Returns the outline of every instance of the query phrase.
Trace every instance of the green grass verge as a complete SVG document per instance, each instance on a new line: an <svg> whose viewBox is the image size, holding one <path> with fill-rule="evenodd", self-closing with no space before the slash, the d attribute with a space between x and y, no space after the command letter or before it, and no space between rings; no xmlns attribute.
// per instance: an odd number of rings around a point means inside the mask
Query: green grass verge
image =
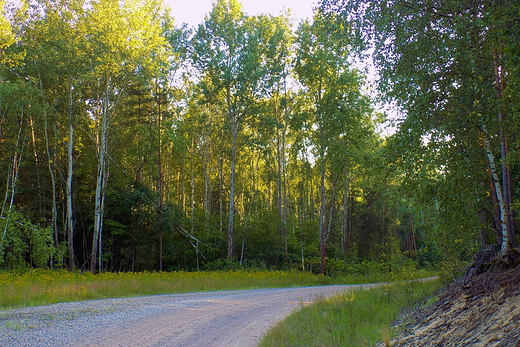
<svg viewBox="0 0 520 347"><path fill-rule="evenodd" d="M238 270L222 272L217 271L209 272L160 272L128 273L103 273L94 275L88 272L69 272L65 270L45 270L37 269L23 272L0 272L0 309L7 309L50 304L54 303L108 298L207 291L264 288L307 286L322 285L379 282L396 280L394 275L354 276L345 276L334 278L296 271L246 271ZM414 276L424 277L425 273L417 272Z"/></svg>
<svg viewBox="0 0 520 347"><path fill-rule="evenodd" d="M88 272L70 272L63 270L56 271L36 269L21 273L8 272L0 273L0 309L4 309L42 305L63 302L122 297L221 290L320 285L332 283L332 279L322 276L314 276L308 273L272 271L238 271L216 272L154 272L132 273L103 273L94 275Z"/></svg>
<svg viewBox="0 0 520 347"><path fill-rule="evenodd" d="M260 343L260 347L291 347L318 346L322 347L331 346L372 346L382 341L388 342L396 333L389 325L397 318L402 309L423 300L442 287L442 281L436 281L423 283L414 281L402 284L394 284L368 290L356 290L327 299L321 300L294 313L269 331Z"/></svg>

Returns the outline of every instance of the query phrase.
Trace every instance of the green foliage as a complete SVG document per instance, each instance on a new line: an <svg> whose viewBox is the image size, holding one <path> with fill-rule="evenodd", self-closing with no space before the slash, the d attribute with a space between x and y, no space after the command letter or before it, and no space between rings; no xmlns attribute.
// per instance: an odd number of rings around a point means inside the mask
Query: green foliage
<svg viewBox="0 0 520 347"><path fill-rule="evenodd" d="M5 55L4 50L8 47L15 42L15 36L12 30L11 24L5 17L5 12L4 8L5 4L5 0L0 3L0 49L2 52L2 57L1 62L5 61L7 57Z"/></svg>
<svg viewBox="0 0 520 347"><path fill-rule="evenodd" d="M47 266L55 253L52 265L86 268L99 236L101 240L102 264L107 271L131 271L259 268L296 269L318 273L323 253L327 252L325 273L334 276L389 273L400 267L404 254L422 265L437 266L445 255L462 263L476 246L468 231L479 227L471 218L472 211L490 204L464 200L475 190L481 200L486 198L486 186L472 187L472 181L482 181L481 161L475 160L478 149L448 136L445 127L427 143L420 142L422 133L415 120L410 119L411 136L401 133L384 145L374 130L377 119L364 92L364 76L349 63L353 48L355 23L340 14L317 10L312 21L304 21L293 31L288 16L247 15L237 0L219 0L196 30L174 26L174 20L158 0L131 1L101 0L85 4L83 0L38 2L38 10L8 7L0 19L0 142L0 188L3 218L13 202L14 211L23 211L25 219L6 228L0 267ZM234 261L221 260L230 254ZM58 250L46 249L52 243Z"/></svg>
<svg viewBox="0 0 520 347"><path fill-rule="evenodd" d="M496 3L476 3L465 0L434 4L429 2L343 1L323 0L321 9L346 18L350 18L359 39L365 41L358 47L362 49L372 46L374 59L380 75L379 86L383 99L395 103L402 113L398 133L391 137L389 143L389 158L397 170L396 180L419 209L413 213L428 233L426 239L429 249L439 250L455 262L463 261L480 246L477 242L490 232L489 223L481 219L483 211L490 216L499 232L515 237L514 224L508 211L515 208L514 201L518 196L517 185L511 177L518 174L518 156L509 154L509 143L517 141L517 128L512 125L518 114L515 110L519 102L510 98L510 91L517 86L518 74L513 73L518 57L516 31L509 29L519 24L518 5L510 2ZM495 211L493 206L499 206L501 211Z"/></svg>
<svg viewBox="0 0 520 347"><path fill-rule="evenodd" d="M0 230L1 234L0 243L0 267L8 269L23 268L27 266L45 268L49 267L51 260L55 253L52 232L49 228L42 228L32 223L19 210L11 210L6 217L0 218Z"/></svg>

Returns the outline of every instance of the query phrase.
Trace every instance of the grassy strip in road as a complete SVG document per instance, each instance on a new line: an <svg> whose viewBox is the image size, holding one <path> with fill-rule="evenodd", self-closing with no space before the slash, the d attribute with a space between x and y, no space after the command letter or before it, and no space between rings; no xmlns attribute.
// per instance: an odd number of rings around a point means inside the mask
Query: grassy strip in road
<svg viewBox="0 0 520 347"><path fill-rule="evenodd" d="M296 312L271 329L261 342L259 347L290 347L319 346L324 347L331 346L373 346L379 342L383 341L388 345L396 332L390 326L391 322L395 320L403 308L411 306L423 300L442 287L442 282L439 280L430 282L412 282L389 285L369 290L356 290L327 299L321 300Z"/></svg>
<svg viewBox="0 0 520 347"><path fill-rule="evenodd" d="M65 270L44 270L38 269L20 273L10 272L0 272L0 309L6 309L50 304L54 303L109 298L208 291L263 288L288 287L377 282L391 281L394 276L378 274L371 276L345 276L334 278L296 271L244 271L240 270L203 272L155 272L133 273L103 273L94 275L88 272L69 272ZM423 272L417 272L416 276L424 276Z"/></svg>

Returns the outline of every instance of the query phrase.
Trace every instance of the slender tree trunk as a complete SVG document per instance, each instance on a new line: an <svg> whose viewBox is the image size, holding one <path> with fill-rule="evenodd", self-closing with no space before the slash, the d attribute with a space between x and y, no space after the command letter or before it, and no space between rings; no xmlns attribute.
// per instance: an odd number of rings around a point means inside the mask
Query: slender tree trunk
<svg viewBox="0 0 520 347"><path fill-rule="evenodd" d="M193 138L192 145L192 152L190 155L190 203L191 225L191 229L190 231L192 235L194 234L195 214L195 193L196 189L195 184L195 165L194 161L195 153L195 141Z"/></svg>
<svg viewBox="0 0 520 347"><path fill-rule="evenodd" d="M323 152L320 156L320 199L321 201L320 206L319 219L320 241L320 255L321 259L320 264L320 274L325 274L326 258L327 247L326 240L327 225L326 224L326 205L325 182L325 170L324 155Z"/></svg>
<svg viewBox="0 0 520 347"><path fill-rule="evenodd" d="M211 200L212 195L211 188L211 179L209 169L211 154L210 156L209 136L205 133L204 139L203 150L203 168L204 190L204 203L205 227L206 230L209 230L210 226Z"/></svg>
<svg viewBox="0 0 520 347"><path fill-rule="evenodd" d="M232 136L231 159L230 187L229 202L229 219L228 223L227 244L227 258L231 261L233 258L233 253L234 249L233 240L234 223L235 205L235 189L236 167L237 138L238 136L238 125L234 121L231 126Z"/></svg>
<svg viewBox="0 0 520 347"><path fill-rule="evenodd" d="M182 202L182 210L186 212L186 186L185 167L186 165L184 157L181 162L182 162L182 166L181 170L178 175L180 184L180 189L181 195L180 199Z"/></svg>
<svg viewBox="0 0 520 347"><path fill-rule="evenodd" d="M345 256L351 245L351 236L349 206L349 200L350 188L347 168L345 165L344 170L343 195L343 199L342 214L343 215L342 230L343 239L342 246L342 250Z"/></svg>
<svg viewBox="0 0 520 347"><path fill-rule="evenodd" d="M163 157L162 144L162 90L157 77L155 83L155 101L156 107L157 153L157 180L156 185L157 195L157 202L156 207L157 219L158 253L158 270L163 272L163 245L164 233L163 229L164 199L164 183L163 162L162 155Z"/></svg>
<svg viewBox="0 0 520 347"><path fill-rule="evenodd" d="M45 121L44 127L47 151L48 163L48 168L51 181L52 199L52 218L51 222L55 246L57 247L59 244L59 237L57 220L58 220L57 196L56 187L56 180L54 167L53 162L55 162L56 156L51 154L49 139L48 128L48 121L46 115L44 115Z"/></svg>
<svg viewBox="0 0 520 347"><path fill-rule="evenodd" d="M281 199L282 203L281 218L282 231L283 239L284 253L285 263L289 265L289 236L287 226L287 188L286 165L286 158L285 154L286 142L285 135L286 129L285 124L282 135L282 152L281 150L282 157L281 164L282 168L281 173Z"/></svg>
<svg viewBox="0 0 520 347"><path fill-rule="evenodd" d="M223 198L224 192L223 186L224 182L224 176L223 159L221 156L219 159L219 229L223 234L224 230L224 202Z"/></svg>
<svg viewBox="0 0 520 347"><path fill-rule="evenodd" d="M74 133L73 110L72 85L69 80L68 125L67 161L66 193L66 229L68 253L68 267L70 271L73 271L75 267L74 233L75 228L73 214L73 189L72 184L73 180L74 160L73 145L74 147Z"/></svg>
<svg viewBox="0 0 520 347"><path fill-rule="evenodd" d="M58 247L59 243L58 226L58 211L57 204L56 181L55 172L53 162L55 162L55 154L51 155L50 145L49 140L49 134L48 130L49 126L47 116L47 112L48 111L44 110L44 128L46 147L48 169L51 180L52 200L52 218L51 222L54 239L55 246ZM41 78L40 73L38 73L42 102L45 108L45 99L42 82Z"/></svg>
<svg viewBox="0 0 520 347"><path fill-rule="evenodd" d="M488 172L490 176L490 184L489 182L490 190L491 200L493 208L492 220L493 224L492 226L495 233L496 241L497 244L500 244L502 239L502 234L500 220L500 209L497 196L496 187L492 176L488 167Z"/></svg>
<svg viewBox="0 0 520 347"><path fill-rule="evenodd" d="M109 172L106 162L106 155L105 158L105 172L103 176L103 180L102 189L103 189L101 197L101 216L100 218L101 226L99 230L98 255L99 253L98 260L98 269L101 273L103 270L103 233L103 228L105 208L106 188L108 180Z"/></svg>
<svg viewBox="0 0 520 347"><path fill-rule="evenodd" d="M335 181L332 186L331 199L329 203L329 216L327 224L327 231L325 237L325 242L327 246L329 244L328 243L332 227L333 218L334 216L335 200L336 196L337 182Z"/></svg>
<svg viewBox="0 0 520 347"><path fill-rule="evenodd" d="M106 184L107 180L107 156L109 117L108 112L109 102L108 98L109 88L109 80L107 77L107 82L101 115L101 127L98 139L99 146L96 190L95 197L95 213L94 228L91 259L90 267L90 271L94 273L96 272L96 263L99 259L99 264L102 264L102 253L101 249L102 243L102 235L104 208Z"/></svg>
<svg viewBox="0 0 520 347"><path fill-rule="evenodd" d="M497 170L494 156L488 136L487 129L484 124L483 128L484 134L484 142L485 150L492 179L496 191L496 195L500 211L500 222L502 235L501 246L501 255L506 256L512 248L510 240L510 236L507 223L508 218L507 213L506 203L504 197L500 180Z"/></svg>
<svg viewBox="0 0 520 347"><path fill-rule="evenodd" d="M507 223L509 235L509 241L514 248L515 244L515 224L514 213L512 209L513 201L513 183L511 166L508 161L509 147L509 137L504 130L504 125L507 119L507 114L503 109L505 108L500 105L501 108L498 115L500 142L500 151L501 157L503 192L507 215ZM506 87L506 78L504 72L504 67L502 64L504 47L500 46L499 48L494 50L494 59L495 81L497 93L497 99L503 104L504 94Z"/></svg>
<svg viewBox="0 0 520 347"><path fill-rule="evenodd" d="M158 241L159 261L158 268L159 266L159 271L163 271L163 209L164 200L163 187L163 180L162 157L162 124L161 95L159 89L158 81L156 79L156 90L157 118L157 132L158 136L157 143L158 147L157 160L157 191L158 195L157 212L158 221L157 223L159 228L158 233Z"/></svg>
<svg viewBox="0 0 520 347"><path fill-rule="evenodd" d="M40 160L37 149L36 137L34 127L34 121L32 117L33 116L29 116L29 124L32 143L33 155L35 160L36 168L36 184L38 191L38 202L37 202L39 210L39 215L46 215L45 211L45 207L43 201L44 197L44 193L42 188L40 166ZM46 116L45 114L44 129L46 126ZM46 112L44 110L44 115Z"/></svg>
<svg viewBox="0 0 520 347"><path fill-rule="evenodd" d="M22 136L24 127L24 109L22 108L16 144L12 158L12 162L6 185L6 191L5 196L0 213L0 217L6 220L4 229L0 241L0 250L3 250L5 238L10 224L11 216L14 205L14 200L16 193L16 185L18 178L20 164L22 160L24 145Z"/></svg>
<svg viewBox="0 0 520 347"><path fill-rule="evenodd" d="M278 215L280 226L280 233L283 245L284 260L286 264L289 263L288 238L287 223L287 215L286 206L287 202L286 181L286 166L285 149L286 145L285 141L286 125L284 119L279 119L283 117L278 117L281 125L277 130L277 136L276 140L277 144L277 186L278 195L277 193L278 207ZM275 109L275 113L278 114L278 113Z"/></svg>

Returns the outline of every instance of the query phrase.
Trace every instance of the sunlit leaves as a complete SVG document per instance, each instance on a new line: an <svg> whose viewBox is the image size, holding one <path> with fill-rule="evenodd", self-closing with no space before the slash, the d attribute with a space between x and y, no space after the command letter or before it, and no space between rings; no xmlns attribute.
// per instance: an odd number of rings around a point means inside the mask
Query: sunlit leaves
<svg viewBox="0 0 520 347"><path fill-rule="evenodd" d="M102 74L115 71L124 71L128 73L137 72L137 68L153 68L154 57L165 57L166 41L162 35L160 3L153 0L141 0L123 2L112 0L100 0L92 3L92 8L87 12L84 23L88 39L90 51L96 62L96 69Z"/></svg>

